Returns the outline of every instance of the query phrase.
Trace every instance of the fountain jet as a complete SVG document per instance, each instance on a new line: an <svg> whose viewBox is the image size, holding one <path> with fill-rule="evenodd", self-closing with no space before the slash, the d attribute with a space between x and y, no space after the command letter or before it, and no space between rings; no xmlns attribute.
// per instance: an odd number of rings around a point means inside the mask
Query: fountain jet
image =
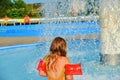
<svg viewBox="0 0 120 80"><path fill-rule="evenodd" d="M100 0L100 33L101 49L101 59L102 63L113 65L116 65L120 63L120 41L119 43L120 39L120 5L119 7L120 1L118 0Z"/></svg>

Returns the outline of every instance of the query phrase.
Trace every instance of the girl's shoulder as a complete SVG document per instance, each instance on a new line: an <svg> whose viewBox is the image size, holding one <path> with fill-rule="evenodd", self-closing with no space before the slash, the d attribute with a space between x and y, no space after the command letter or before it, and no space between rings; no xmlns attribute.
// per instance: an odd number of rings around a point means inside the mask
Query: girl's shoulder
<svg viewBox="0 0 120 80"><path fill-rule="evenodd" d="M48 54L46 55L45 55L43 59L45 59L50 55Z"/></svg>
<svg viewBox="0 0 120 80"><path fill-rule="evenodd" d="M48 54L44 56L43 61L46 62L49 55L50 54Z"/></svg>
<svg viewBox="0 0 120 80"><path fill-rule="evenodd" d="M61 57L60 60L67 64L69 63L69 58L65 57Z"/></svg>
<svg viewBox="0 0 120 80"><path fill-rule="evenodd" d="M68 60L69 60L67 57L61 56L61 59Z"/></svg>

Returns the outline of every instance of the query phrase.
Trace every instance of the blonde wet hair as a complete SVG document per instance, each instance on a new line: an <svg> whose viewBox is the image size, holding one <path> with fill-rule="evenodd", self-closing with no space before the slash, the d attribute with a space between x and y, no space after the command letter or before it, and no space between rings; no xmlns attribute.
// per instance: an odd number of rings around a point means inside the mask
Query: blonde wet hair
<svg viewBox="0 0 120 80"><path fill-rule="evenodd" d="M56 71L56 63L59 56L64 56L65 58L67 53L66 49L67 45L65 40L64 39L60 37L56 37L52 42L50 48L50 53L47 58L47 66L48 68L46 69Z"/></svg>

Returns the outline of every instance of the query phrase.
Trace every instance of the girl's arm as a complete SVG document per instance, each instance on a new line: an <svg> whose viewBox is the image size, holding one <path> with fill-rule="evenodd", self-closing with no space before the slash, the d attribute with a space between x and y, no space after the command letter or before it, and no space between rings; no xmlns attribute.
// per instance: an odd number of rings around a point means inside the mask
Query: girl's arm
<svg viewBox="0 0 120 80"><path fill-rule="evenodd" d="M42 76L47 76L47 74L43 71L39 71L39 75Z"/></svg>
<svg viewBox="0 0 120 80"><path fill-rule="evenodd" d="M73 75L66 75L66 80L73 80ZM69 64L70 62L68 58L66 58L66 64Z"/></svg>
<svg viewBox="0 0 120 80"><path fill-rule="evenodd" d="M43 76L47 76L46 67L45 61L44 60L40 60L39 64L37 69L39 73L39 75Z"/></svg>
<svg viewBox="0 0 120 80"><path fill-rule="evenodd" d="M73 75L66 75L66 80L73 80Z"/></svg>

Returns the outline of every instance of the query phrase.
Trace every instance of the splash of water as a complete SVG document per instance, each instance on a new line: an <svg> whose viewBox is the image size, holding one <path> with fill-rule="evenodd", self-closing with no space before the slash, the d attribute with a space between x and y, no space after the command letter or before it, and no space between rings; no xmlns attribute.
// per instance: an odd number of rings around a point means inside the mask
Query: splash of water
<svg viewBox="0 0 120 80"><path fill-rule="evenodd" d="M120 15L119 5L120 1L118 0L116 0L112 1L114 0L109 0L107 1L101 0L100 4L101 6L100 10L100 14L101 20L100 18L101 22L101 44L102 42L101 52L104 54L119 54L120 52L120 42L119 44L120 37L120 33L118 29L120 28L120 18L119 13Z"/></svg>
<svg viewBox="0 0 120 80"><path fill-rule="evenodd" d="M119 59L118 55L120 54L120 42L119 44L120 36L120 30L119 32L120 24L120 15L119 17L120 11L120 7L119 5L120 1L118 0L116 0L112 1L114 0L110 0L104 1L106 0L100 0L100 14L101 30L101 53L107 56L110 56L107 58L106 56L106 59L110 64L115 65L118 63Z"/></svg>

